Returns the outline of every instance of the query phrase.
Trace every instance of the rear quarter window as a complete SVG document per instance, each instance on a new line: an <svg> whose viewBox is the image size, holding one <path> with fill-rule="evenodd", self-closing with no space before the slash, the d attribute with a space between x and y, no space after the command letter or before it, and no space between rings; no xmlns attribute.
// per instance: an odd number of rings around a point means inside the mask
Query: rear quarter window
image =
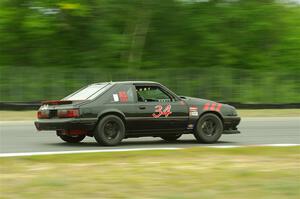
<svg viewBox="0 0 300 199"><path fill-rule="evenodd" d="M131 85L122 85L115 89L109 97L109 103L133 103L134 101L134 87Z"/></svg>

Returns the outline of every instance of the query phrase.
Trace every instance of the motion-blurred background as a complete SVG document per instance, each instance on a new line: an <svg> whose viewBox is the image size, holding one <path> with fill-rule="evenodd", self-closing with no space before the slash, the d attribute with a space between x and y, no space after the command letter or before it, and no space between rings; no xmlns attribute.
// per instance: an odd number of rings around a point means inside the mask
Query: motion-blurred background
<svg viewBox="0 0 300 199"><path fill-rule="evenodd" d="M58 99L89 83L106 81L129 80L151 80L161 82L179 94L232 102L283 103L300 102L300 1L276 0L134 0L0 0L0 101L28 101L50 99Z"/></svg>

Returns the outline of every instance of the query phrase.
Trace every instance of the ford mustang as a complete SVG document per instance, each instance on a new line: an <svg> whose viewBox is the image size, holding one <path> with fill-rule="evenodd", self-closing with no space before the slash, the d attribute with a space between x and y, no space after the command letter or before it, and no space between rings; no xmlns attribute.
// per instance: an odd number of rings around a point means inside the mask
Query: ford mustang
<svg viewBox="0 0 300 199"><path fill-rule="evenodd" d="M89 85L79 90L60 100L44 101L36 114L38 118L35 122L36 130L49 130L56 131L57 136L66 142L73 143L77 143L83 140L87 136L94 137L99 144L107 146L111 146L119 144L123 139L127 138L148 136L159 137L169 142L175 141L183 134L193 134L198 142L203 143L216 143L222 134L233 134L240 133L237 129L240 119L235 108L229 105L216 102L204 99L182 96L177 95L166 87L156 82L144 81L125 81L123 82L115 82L97 83Z"/></svg>

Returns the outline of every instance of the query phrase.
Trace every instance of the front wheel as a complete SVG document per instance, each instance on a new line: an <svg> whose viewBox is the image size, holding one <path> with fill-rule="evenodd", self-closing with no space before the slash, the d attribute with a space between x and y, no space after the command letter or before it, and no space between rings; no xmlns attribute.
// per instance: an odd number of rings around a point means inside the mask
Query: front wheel
<svg viewBox="0 0 300 199"><path fill-rule="evenodd" d="M182 134L176 134L172 135L169 135L161 136L162 139L168 142L173 142L177 140L177 139L181 137Z"/></svg>
<svg viewBox="0 0 300 199"><path fill-rule="evenodd" d="M85 135L74 135L74 136L62 134L58 136L64 141L70 143L78 143L82 141L85 137Z"/></svg>
<svg viewBox="0 0 300 199"><path fill-rule="evenodd" d="M216 115L212 113L210 113L203 115L198 121L196 127L194 131L194 135L197 140L202 143L216 143L221 136L223 131L223 124L220 118Z"/></svg>
<svg viewBox="0 0 300 199"><path fill-rule="evenodd" d="M122 120L122 119L117 116L113 115L108 115L101 119L94 133L94 136L97 142L102 145L108 146L112 146L117 145L121 142L125 135L125 126Z"/></svg>

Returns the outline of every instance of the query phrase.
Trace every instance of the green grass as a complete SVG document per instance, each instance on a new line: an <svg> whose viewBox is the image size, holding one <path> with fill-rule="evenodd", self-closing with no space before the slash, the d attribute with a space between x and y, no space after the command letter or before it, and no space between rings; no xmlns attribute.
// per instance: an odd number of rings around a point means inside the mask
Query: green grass
<svg viewBox="0 0 300 199"><path fill-rule="evenodd" d="M36 118L37 111L0 111L0 121L16 121L31 120L35 120Z"/></svg>
<svg viewBox="0 0 300 199"><path fill-rule="evenodd" d="M300 117L300 109L264 109L248 110L240 109L242 110L238 110L238 114L242 117Z"/></svg>
<svg viewBox="0 0 300 199"><path fill-rule="evenodd" d="M252 147L248 148L219 149L207 148L195 148L172 151L149 151L81 154L0 158L0 197L5 198L113 198L191 198L200 199L222 198L226 199L239 198L247 199L264 198L268 199L299 198L300 194L300 147Z"/></svg>
<svg viewBox="0 0 300 199"><path fill-rule="evenodd" d="M239 115L242 117L299 117L300 115L300 109L258 109L256 110L238 110ZM9 121L28 120L35 120L36 118L36 111L0 111L0 121Z"/></svg>

